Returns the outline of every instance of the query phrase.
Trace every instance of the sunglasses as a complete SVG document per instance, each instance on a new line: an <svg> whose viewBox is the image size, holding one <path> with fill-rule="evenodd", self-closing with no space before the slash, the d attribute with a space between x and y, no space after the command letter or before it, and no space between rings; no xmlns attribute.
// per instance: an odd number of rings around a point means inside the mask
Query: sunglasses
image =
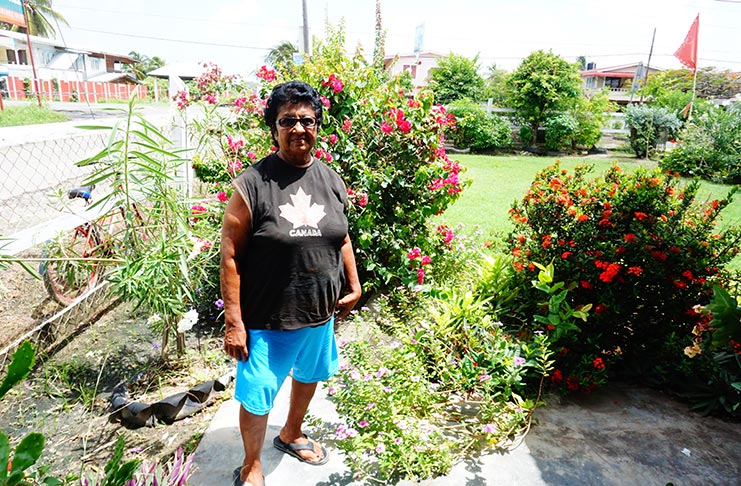
<svg viewBox="0 0 741 486"><path fill-rule="evenodd" d="M287 129L293 128L297 123L301 123L302 126L307 129L315 127L317 123L316 119L312 117L303 117L299 118L291 117L283 117L285 118L280 118L277 122L280 127Z"/></svg>

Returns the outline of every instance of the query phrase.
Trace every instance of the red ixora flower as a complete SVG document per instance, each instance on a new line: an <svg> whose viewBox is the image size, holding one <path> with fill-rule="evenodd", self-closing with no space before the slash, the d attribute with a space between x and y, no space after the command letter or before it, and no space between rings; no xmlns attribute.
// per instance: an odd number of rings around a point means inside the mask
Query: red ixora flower
<svg viewBox="0 0 741 486"><path fill-rule="evenodd" d="M635 212L634 214L637 220L641 221L645 220L648 216L646 213L640 212Z"/></svg>
<svg viewBox="0 0 741 486"><path fill-rule="evenodd" d="M574 376L570 376L566 378L566 385L568 389L574 391L578 390L579 386L579 381L578 377Z"/></svg>
<svg viewBox="0 0 741 486"><path fill-rule="evenodd" d="M554 383L560 383L563 379L563 375L561 371L557 369L555 369L551 377L551 381Z"/></svg>
<svg viewBox="0 0 741 486"><path fill-rule="evenodd" d="M593 365L595 369L601 370L605 368L605 364L602 358L600 357L598 357L593 360Z"/></svg>

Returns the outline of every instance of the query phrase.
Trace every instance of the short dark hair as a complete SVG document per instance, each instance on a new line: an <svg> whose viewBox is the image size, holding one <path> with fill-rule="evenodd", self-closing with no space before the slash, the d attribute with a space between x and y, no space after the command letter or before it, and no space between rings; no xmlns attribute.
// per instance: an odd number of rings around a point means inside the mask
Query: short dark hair
<svg viewBox="0 0 741 486"><path fill-rule="evenodd" d="M308 84L301 81L293 80L275 86L267 101L266 107L264 111L264 121L270 129L274 142L277 146L275 135L277 117L279 109L286 103L301 103L306 102L310 103L314 111L317 123L317 130L321 127L323 116L323 106L318 93L313 87Z"/></svg>

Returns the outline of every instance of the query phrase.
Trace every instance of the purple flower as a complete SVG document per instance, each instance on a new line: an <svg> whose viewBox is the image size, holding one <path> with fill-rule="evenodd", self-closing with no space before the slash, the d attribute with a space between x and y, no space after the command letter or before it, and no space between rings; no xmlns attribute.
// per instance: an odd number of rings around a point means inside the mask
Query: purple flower
<svg viewBox="0 0 741 486"><path fill-rule="evenodd" d="M479 378L479 382L482 383L491 379L491 376L487 374L482 374Z"/></svg>
<svg viewBox="0 0 741 486"><path fill-rule="evenodd" d="M224 308L224 301L220 298L214 302L214 304L216 307L216 308L220 310Z"/></svg>
<svg viewBox="0 0 741 486"><path fill-rule="evenodd" d="M496 432L497 431L497 427L496 424L486 424L484 427L484 433L488 433L487 434Z"/></svg>
<svg viewBox="0 0 741 486"><path fill-rule="evenodd" d="M362 421L358 423L358 425L360 428L364 428L368 426L369 424L369 422L365 420L362 420Z"/></svg>
<svg viewBox="0 0 741 486"><path fill-rule="evenodd" d="M376 447L376 453L379 454L383 453L386 449L385 445L383 443L379 443Z"/></svg>
<svg viewBox="0 0 741 486"><path fill-rule="evenodd" d="M517 355L514 359L514 365L519 367L520 366L524 365L526 361L525 358L518 356Z"/></svg>

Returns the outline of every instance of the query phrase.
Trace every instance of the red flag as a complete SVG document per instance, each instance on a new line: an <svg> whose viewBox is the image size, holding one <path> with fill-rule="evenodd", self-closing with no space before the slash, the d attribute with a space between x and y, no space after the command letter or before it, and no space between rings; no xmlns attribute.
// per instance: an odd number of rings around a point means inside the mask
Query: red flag
<svg viewBox="0 0 741 486"><path fill-rule="evenodd" d="M691 26L689 31L684 41L678 50L674 54L683 65L695 72L697 68L697 51L698 41L699 19L699 13Z"/></svg>

